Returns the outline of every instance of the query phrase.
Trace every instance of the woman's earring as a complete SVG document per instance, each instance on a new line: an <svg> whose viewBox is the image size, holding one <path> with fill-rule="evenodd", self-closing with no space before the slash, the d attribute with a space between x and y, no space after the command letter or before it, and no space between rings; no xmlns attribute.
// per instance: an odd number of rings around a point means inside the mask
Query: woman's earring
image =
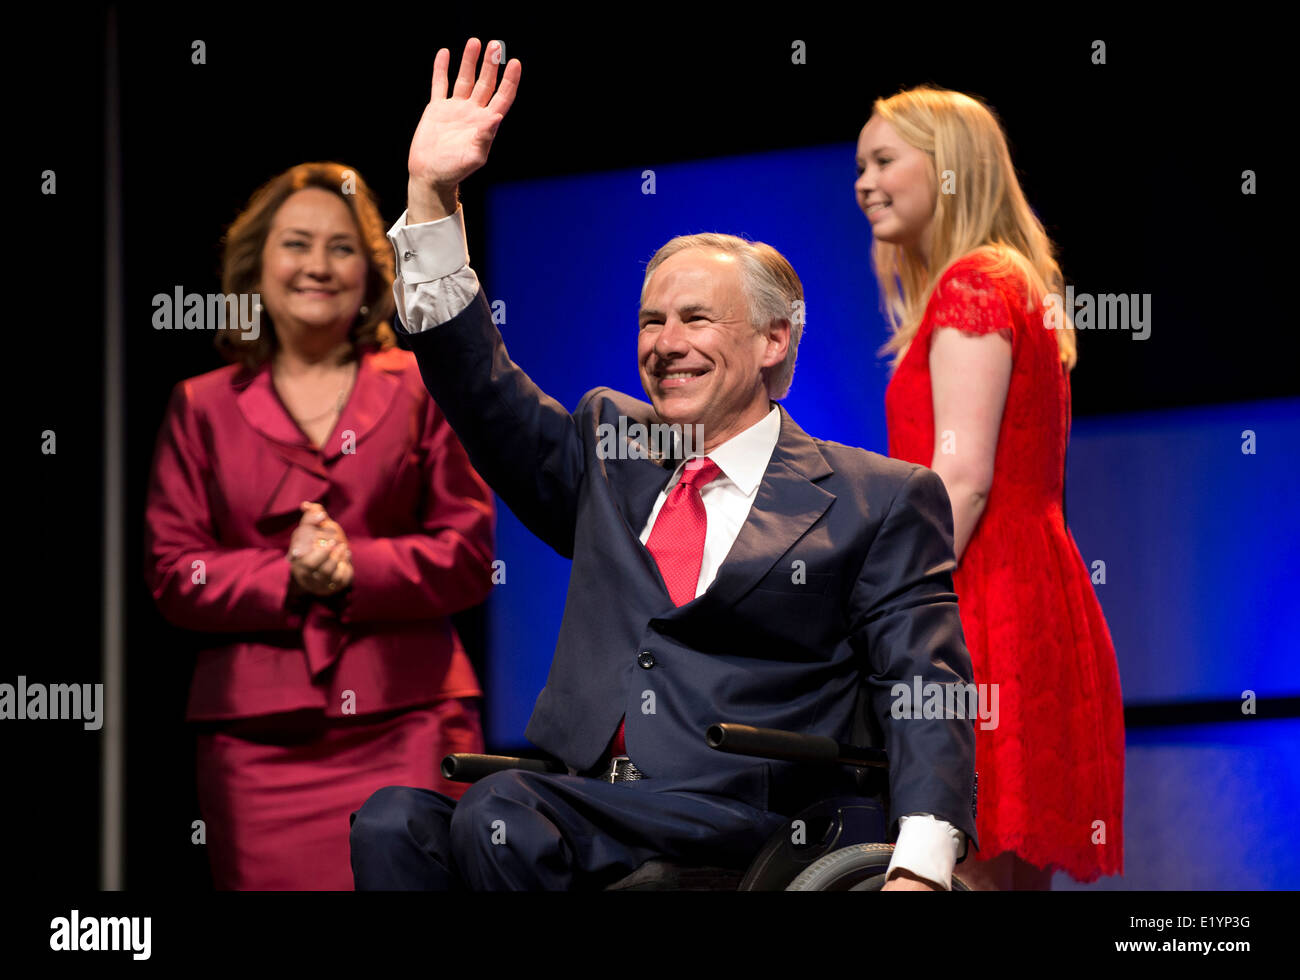
<svg viewBox="0 0 1300 980"><path fill-rule="evenodd" d="M362 305L359 309L359 314L364 317L370 312L368 305Z"/></svg>

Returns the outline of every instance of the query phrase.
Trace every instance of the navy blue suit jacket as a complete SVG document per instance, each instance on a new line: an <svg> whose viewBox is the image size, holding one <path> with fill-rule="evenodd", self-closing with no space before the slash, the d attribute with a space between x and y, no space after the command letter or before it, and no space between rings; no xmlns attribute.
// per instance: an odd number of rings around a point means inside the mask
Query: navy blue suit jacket
<svg viewBox="0 0 1300 980"><path fill-rule="evenodd" d="M652 405L603 387L587 393L573 414L543 392L509 358L481 291L468 308L447 323L412 335L397 325L399 344L415 353L425 384L468 452L476 469L528 528L573 563L561 630L550 672L525 733L531 741L579 772L596 765L623 715L628 755L646 775L678 789L717 793L781 813L848 785L842 772L815 773L791 764L723 754L707 747L703 733L712 722L725 721L851 739L860 684L891 761L889 784L891 835L901 814L928 813L948 821L973 839L974 721L891 717L891 688L897 682L971 683L972 673L952 584L954 562L951 507L943 483L933 470L811 437L781 408L780 436L746 521L710 588L680 608L673 605L654 560L638 538L675 465L642 458L602 458L600 426L655 422Z"/></svg>

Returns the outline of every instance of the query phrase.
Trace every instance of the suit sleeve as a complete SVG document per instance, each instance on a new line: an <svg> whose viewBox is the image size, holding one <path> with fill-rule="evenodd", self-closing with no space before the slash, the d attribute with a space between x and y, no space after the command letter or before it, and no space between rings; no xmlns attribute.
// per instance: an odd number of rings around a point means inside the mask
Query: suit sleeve
<svg viewBox="0 0 1300 980"><path fill-rule="evenodd" d="M432 399L427 399L421 447L425 492L420 532L381 538L348 539L355 573L352 586L339 596L339 617L344 624L377 620L411 620L444 617L482 602L491 589L494 507L490 490L471 466L466 453Z"/></svg>
<svg viewBox="0 0 1300 980"><path fill-rule="evenodd" d="M213 525L210 498L214 462L203 445L201 417L190 396L189 382L175 385L157 441L146 503L145 526L145 579L161 613L173 625L206 633L300 628L303 622L303 606L289 601L290 567L282 550L257 547L227 548L218 542Z"/></svg>
<svg viewBox="0 0 1300 980"><path fill-rule="evenodd" d="M871 708L880 724L890 762L891 830L903 814L930 814L965 832L978 848L972 811L974 784L974 721L969 718L923 718L920 711L903 718L892 688L899 683L912 688L917 677L927 691L930 685L971 684L973 670L962 632L952 574L955 567L951 507L942 481L933 471L917 465L896 494L873 541L853 593L853 646L866 661L866 681Z"/></svg>
<svg viewBox="0 0 1300 980"><path fill-rule="evenodd" d="M395 326L399 345L415 354L424 383L467 451L473 465L525 526L567 559L572 557L579 494L584 470L583 444L574 417L535 385L525 372L510 360L481 290L466 309L445 323L426 326L411 334L400 323ZM428 284L405 285L405 308L412 321L421 325L421 311L428 302Z"/></svg>

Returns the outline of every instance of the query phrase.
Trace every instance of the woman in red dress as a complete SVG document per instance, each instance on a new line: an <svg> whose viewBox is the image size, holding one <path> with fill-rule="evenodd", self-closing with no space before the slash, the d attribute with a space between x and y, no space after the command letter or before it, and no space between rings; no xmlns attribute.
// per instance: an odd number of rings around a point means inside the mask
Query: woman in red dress
<svg viewBox="0 0 1300 980"><path fill-rule="evenodd" d="M482 752L477 679L448 615L483 601L491 586L493 499L422 382L413 355L396 347L386 320L393 314L393 254L372 196L359 176L336 163L295 166L261 187L228 232L223 259L223 291L261 314L217 333L218 346L233 364L176 384L157 440L146 511L146 579L162 614L174 625L208 634L191 685L186 719L198 723L198 796L214 883L218 889L352 889L348 816L386 784L429 788L457 798L467 787L442 779L439 760L450 751Z"/></svg>
<svg viewBox="0 0 1300 980"><path fill-rule="evenodd" d="M1073 326L1048 297L1064 293L1053 246L1019 186L1001 127L986 105L959 93L922 87L876 102L858 141L855 193L873 231L873 264L894 334L883 350L893 355L894 372L885 395L890 456L931 467L942 477L952 502L956 567L954 582L976 682L996 712L976 722L979 852L972 850L957 873L975 888L1050 888L1051 873L1061 869L1082 883L1122 872L1124 737L1120 684L1112 642L1088 572L1063 516L1064 461L1071 416L1069 372L1076 360Z"/></svg>

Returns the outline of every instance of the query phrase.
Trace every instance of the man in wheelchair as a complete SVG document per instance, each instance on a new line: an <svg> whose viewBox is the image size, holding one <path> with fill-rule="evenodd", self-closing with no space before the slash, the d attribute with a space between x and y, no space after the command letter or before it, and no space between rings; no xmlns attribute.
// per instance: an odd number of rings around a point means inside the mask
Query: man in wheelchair
<svg viewBox="0 0 1300 980"><path fill-rule="evenodd" d="M520 62L508 62L499 90L492 48L475 82L479 42L470 40L449 98L445 48L435 59L432 95L409 149L408 209L389 232L397 257L398 342L416 355L425 384L485 479L529 529L573 562L555 658L525 734L557 762L527 764L451 758L447 767L474 782L459 802L432 791L392 786L373 794L352 818L352 864L358 889L549 889L635 887L648 870L711 868L734 887L739 869L751 868L750 887L786 887L792 858L776 851L849 838L897 839L883 871L885 889L952 887L952 869L974 837L974 733L971 719L896 710L895 685L968 686L972 678L953 588L952 516L944 485L931 470L806 435L778 402L789 390L802 329L803 289L792 266L771 246L719 234L671 239L650 261L642 292L637 362L649 404L603 387L591 390L571 413L539 390L507 354L469 261L455 187L481 165L518 85ZM887 753L887 805L862 798L861 764L879 766Z"/></svg>

